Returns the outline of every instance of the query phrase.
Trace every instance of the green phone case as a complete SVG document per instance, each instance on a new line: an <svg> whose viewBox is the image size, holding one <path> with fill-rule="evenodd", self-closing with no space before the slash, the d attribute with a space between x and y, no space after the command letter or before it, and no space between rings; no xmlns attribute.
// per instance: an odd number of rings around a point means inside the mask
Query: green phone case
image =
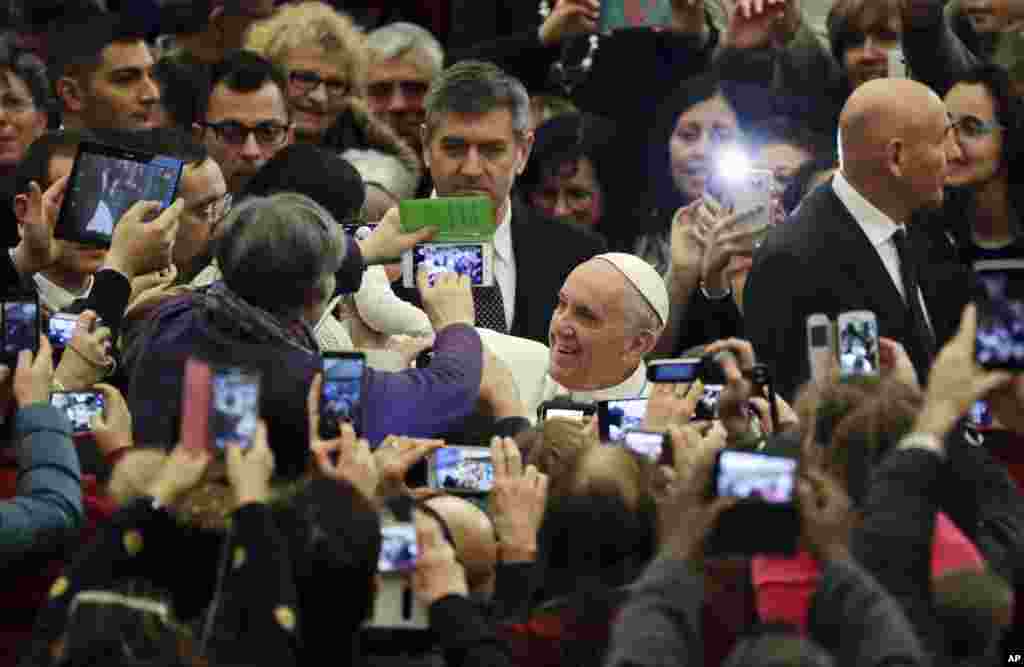
<svg viewBox="0 0 1024 667"><path fill-rule="evenodd" d="M401 231L408 233L430 226L436 227L438 231L431 242L491 242L496 229L494 204L489 198L481 196L475 197L443 197L428 199L404 200L400 204Z"/></svg>

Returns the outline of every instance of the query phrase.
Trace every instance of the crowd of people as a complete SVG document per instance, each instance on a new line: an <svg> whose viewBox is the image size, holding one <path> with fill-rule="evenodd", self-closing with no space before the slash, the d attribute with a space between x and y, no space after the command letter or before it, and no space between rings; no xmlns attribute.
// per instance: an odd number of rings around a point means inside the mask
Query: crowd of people
<svg viewBox="0 0 1024 667"><path fill-rule="evenodd" d="M4 352L0 365L0 551L9 588L0 605L0 666L297 666L332 660L354 665L574 666L990 666L1024 655L1020 597L1024 575L1024 500L1016 478L1024 431L1024 182L1024 5L1017 0L672 0L658 19L619 8L626 26L605 30L609 3L592 0L371 0L23 1L0 6L0 177ZM495 217L482 241L430 247L440 229L402 223L403 201L458 196L488 197ZM331 356L347 360L345 377L323 377ZM651 448L646 456L623 446L634 429ZM673 359L689 377L664 382ZM828 348L824 372L810 347ZM832 331L811 340L812 321Z"/></svg>

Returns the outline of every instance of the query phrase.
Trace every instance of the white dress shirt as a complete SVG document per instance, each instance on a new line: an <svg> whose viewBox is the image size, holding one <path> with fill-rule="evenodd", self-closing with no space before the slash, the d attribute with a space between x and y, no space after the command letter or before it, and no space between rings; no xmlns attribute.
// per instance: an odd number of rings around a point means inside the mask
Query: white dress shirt
<svg viewBox="0 0 1024 667"><path fill-rule="evenodd" d="M510 200L506 200L504 217L496 229L493 240L494 250L494 260L493 273L494 279L501 291L508 330L511 331L514 316L516 289L516 267L511 237L512 233L511 227L512 205Z"/></svg>
<svg viewBox="0 0 1024 667"><path fill-rule="evenodd" d="M899 254L892 237L897 230L906 228L897 224L865 198L846 180L841 171L836 171L832 183L834 192L856 221L874 247L901 297L905 303L907 298L901 275ZM927 306L918 287L918 297L927 325L934 332Z"/></svg>

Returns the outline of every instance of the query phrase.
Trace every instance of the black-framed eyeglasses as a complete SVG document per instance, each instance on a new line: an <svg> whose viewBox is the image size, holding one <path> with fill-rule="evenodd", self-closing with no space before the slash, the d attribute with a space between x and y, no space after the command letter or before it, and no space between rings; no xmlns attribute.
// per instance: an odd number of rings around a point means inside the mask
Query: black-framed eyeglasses
<svg viewBox="0 0 1024 667"><path fill-rule="evenodd" d="M321 77L317 72L309 70L297 70L289 72L289 83L297 94L304 95L313 91L324 83L327 96L333 99L342 99L350 92L351 87L348 81L334 78L326 79Z"/></svg>
<svg viewBox="0 0 1024 667"><path fill-rule="evenodd" d="M969 139L979 139L989 135L997 129L1004 129L1004 126L994 120L986 121L971 115L965 115L963 116L951 116L952 126L961 137Z"/></svg>
<svg viewBox="0 0 1024 667"><path fill-rule="evenodd" d="M245 143L250 135L255 135L257 143L265 147L274 147L280 145L286 138L290 125L269 121L250 126L237 121L229 120L215 123L199 122L198 124L205 129L212 129L220 141L232 145L241 145Z"/></svg>

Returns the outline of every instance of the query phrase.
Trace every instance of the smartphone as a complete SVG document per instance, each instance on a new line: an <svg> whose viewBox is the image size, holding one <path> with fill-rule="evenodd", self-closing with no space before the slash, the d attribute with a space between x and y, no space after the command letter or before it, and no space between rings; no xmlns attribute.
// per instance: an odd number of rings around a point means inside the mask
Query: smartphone
<svg viewBox="0 0 1024 667"><path fill-rule="evenodd" d="M671 0L601 0L600 15L600 30L604 32L624 28L634 28L664 26L671 25L672 15L672 5Z"/></svg>
<svg viewBox="0 0 1024 667"><path fill-rule="evenodd" d="M1009 283L1008 277L1005 273L987 272L979 277L985 289L986 298L979 299L975 347L976 361L983 367L990 369L1024 370L1024 302L1009 298L1006 293Z"/></svg>
<svg viewBox="0 0 1024 667"><path fill-rule="evenodd" d="M650 362L647 367L647 380L654 383L691 383L701 377L705 361L700 358L682 358L684 359L660 360Z"/></svg>
<svg viewBox="0 0 1024 667"><path fill-rule="evenodd" d="M210 439L216 451L223 451L229 442L238 441L243 450L251 447L258 422L261 379L259 374L242 368L227 366L213 366L211 370L211 406L209 414L210 430Z"/></svg>
<svg viewBox="0 0 1024 667"><path fill-rule="evenodd" d="M404 200L399 204L400 224L403 232L407 233L416 231L425 227L434 227L438 230L433 239L434 243L490 242L497 226L495 206L488 196L467 196L465 197L438 197L427 199Z"/></svg>
<svg viewBox="0 0 1024 667"><path fill-rule="evenodd" d="M993 424L993 417L989 406L987 402L983 400L979 400L972 405L968 412L967 418L969 423L980 429L991 428Z"/></svg>
<svg viewBox="0 0 1024 667"><path fill-rule="evenodd" d="M772 203L778 189L774 174L771 170L743 169L738 173L720 173L715 175L709 185L709 194L729 210L741 215L733 231L747 230L751 232L755 246L761 243L770 231Z"/></svg>
<svg viewBox="0 0 1024 667"><path fill-rule="evenodd" d="M709 384L704 386L701 397L698 399L693 417L693 421L708 421L717 419L718 415L718 408L724 385L720 384Z"/></svg>
<svg viewBox="0 0 1024 667"><path fill-rule="evenodd" d="M102 416L105 406L104 395L99 391L92 390L90 391L56 392L51 393L50 403L63 412L71 423L73 435L82 435L91 432L91 419L97 415Z"/></svg>
<svg viewBox="0 0 1024 667"><path fill-rule="evenodd" d="M631 399L600 401L597 404L600 437L603 442L616 442L622 439L626 431L640 429L646 413L648 399L644 398Z"/></svg>
<svg viewBox="0 0 1024 667"><path fill-rule="evenodd" d="M320 398L320 436L326 438L334 438L340 434L340 424L347 421L353 424L353 428L358 428L361 424L362 406L361 402L363 381L366 365L365 354L355 352L324 352L322 359L322 380Z"/></svg>
<svg viewBox="0 0 1024 667"><path fill-rule="evenodd" d="M808 357L810 366L811 378L818 383L826 382L830 377L833 360L833 330L831 321L826 314L812 314L807 319L806 326L808 346Z"/></svg>
<svg viewBox="0 0 1024 667"><path fill-rule="evenodd" d="M114 225L132 205L141 200L160 202L160 212L172 204L177 193L184 163L181 159L85 141L80 144L72 169L54 233L56 238L103 247L110 247Z"/></svg>
<svg viewBox="0 0 1024 667"><path fill-rule="evenodd" d="M795 500L797 461L791 458L727 449L719 452L714 465L709 496L739 498L740 502L720 514L705 543L705 554L717 556L725 555L780 554L792 555L796 552L800 530L800 519Z"/></svg>
<svg viewBox="0 0 1024 667"><path fill-rule="evenodd" d="M626 432L622 441L623 446L630 451L649 460L652 464L674 466L674 459L671 444L665 433L639 430L631 430Z"/></svg>
<svg viewBox="0 0 1024 667"><path fill-rule="evenodd" d="M73 336L74 330L77 323L78 315L66 313L55 313L50 318L48 324L48 337L52 345L56 348L62 348L67 346Z"/></svg>
<svg viewBox="0 0 1024 667"><path fill-rule="evenodd" d="M891 49L887 52L888 62L888 78L908 78L908 71L907 64L904 52L900 46Z"/></svg>
<svg viewBox="0 0 1024 667"><path fill-rule="evenodd" d="M446 272L452 272L469 277L473 287L493 286L493 246L489 243L430 243L416 245L413 249L403 254L402 259L403 283L406 288L416 288L416 275L422 266L427 269L430 285L436 275Z"/></svg>
<svg viewBox="0 0 1024 667"><path fill-rule="evenodd" d="M493 487L494 473L489 447L449 446L437 450L431 457L428 472L428 480L430 488L443 490L453 493L489 493Z"/></svg>
<svg viewBox="0 0 1024 667"><path fill-rule="evenodd" d="M3 357L9 364L16 364L19 352L24 349L29 349L35 354L38 350L40 331L40 317L37 294L13 295L4 298L2 303L3 329Z"/></svg>
<svg viewBox="0 0 1024 667"><path fill-rule="evenodd" d="M342 225L347 235L355 239L361 241L369 237L371 233L375 230L379 223L367 223L345 223Z"/></svg>
<svg viewBox="0 0 1024 667"><path fill-rule="evenodd" d="M797 466L796 459L743 451L723 450L717 454L713 476L715 495L719 497L734 497L742 500L778 504L788 504L794 501Z"/></svg>
<svg viewBox="0 0 1024 667"><path fill-rule="evenodd" d="M576 402L562 398L556 398L551 400L542 402L538 407L537 413L540 421L555 417L582 421L585 418L591 416L597 412L597 404L589 403Z"/></svg>
<svg viewBox="0 0 1024 667"><path fill-rule="evenodd" d="M392 523L383 523L381 527L381 536L382 540L377 572L386 573L407 572L415 568L418 554L415 525L410 521L397 521Z"/></svg>
<svg viewBox="0 0 1024 667"><path fill-rule="evenodd" d="M861 310L843 313L839 315L837 322L838 355L841 380L848 380L853 378L878 377L880 372L879 359L879 334L877 320L873 312Z"/></svg>

